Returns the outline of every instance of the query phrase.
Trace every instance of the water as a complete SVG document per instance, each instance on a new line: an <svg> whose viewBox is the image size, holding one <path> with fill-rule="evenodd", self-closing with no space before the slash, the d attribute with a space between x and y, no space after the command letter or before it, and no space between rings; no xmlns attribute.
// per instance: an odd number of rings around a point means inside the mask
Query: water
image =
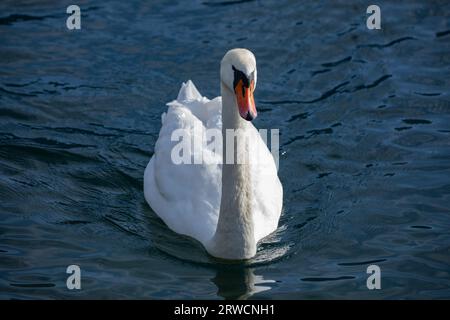
<svg viewBox="0 0 450 320"><path fill-rule="evenodd" d="M261 298L289 299L320 298L450 298L450 96L450 4L446 1L377 2L382 12L382 30L366 29L366 1L327 1L240 1L231 5L224 1L153 1L149 2L129 1L78 1L82 11L82 30L67 31L65 3L2 1L0 11L0 299L95 298ZM192 78L202 94L212 98L219 94L218 66L223 54L232 47L247 47L255 53L258 65L257 107L260 113L254 124L259 128L281 129L280 178L284 187L284 209L278 232L261 244L257 257L245 264L223 264L208 257L198 243L171 232L147 205L142 193L143 173L160 130L160 114L166 109L165 103L175 98L182 82ZM82 269L82 291L69 291L66 287L66 268L75 263ZM366 289L366 267L376 263L382 271L382 290Z"/></svg>

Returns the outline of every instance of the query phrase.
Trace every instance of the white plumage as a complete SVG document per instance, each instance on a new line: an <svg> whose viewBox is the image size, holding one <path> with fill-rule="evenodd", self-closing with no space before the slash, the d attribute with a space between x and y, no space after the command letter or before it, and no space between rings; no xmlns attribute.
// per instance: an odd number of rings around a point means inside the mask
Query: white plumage
<svg viewBox="0 0 450 320"><path fill-rule="evenodd" d="M219 214L221 197L221 182L222 166L217 154L211 152L207 149L194 149L193 152L203 152L209 155L210 161L202 164L173 164L171 157L171 150L179 141L171 141L172 132L176 129L183 128L188 130L192 136L200 134L204 135L206 129L214 128L221 129L222 125L221 115L222 111L221 97L210 100L200 94L191 80L183 84L176 100L168 103L168 111L162 115L162 127L159 134L154 153L147 166L144 175L144 192L146 200L159 217L175 232L193 237L202 243L205 247L214 234L216 229ZM252 141L258 144L259 153L251 154L250 160L252 176L254 237L256 242L274 231L277 227L282 205L282 187L277 175L276 167L272 156L255 127L250 123L251 127ZM194 132L194 125L201 129Z"/></svg>
<svg viewBox="0 0 450 320"><path fill-rule="evenodd" d="M220 69L221 97L210 100L200 94L191 81L183 84L176 100L168 103L168 111L162 115L162 125L153 156L147 166L144 175L144 192L146 200L153 209L173 231L196 239L202 243L207 251L213 256L226 259L249 259L256 254L258 241L275 230L281 213L283 193L274 160L262 138L251 122L257 115L253 94L256 87L257 73L255 56L247 49L234 49L227 52L222 60ZM181 164L173 156L181 155L183 160ZM235 138L229 136L230 129ZM234 158L233 163L227 161Z"/></svg>

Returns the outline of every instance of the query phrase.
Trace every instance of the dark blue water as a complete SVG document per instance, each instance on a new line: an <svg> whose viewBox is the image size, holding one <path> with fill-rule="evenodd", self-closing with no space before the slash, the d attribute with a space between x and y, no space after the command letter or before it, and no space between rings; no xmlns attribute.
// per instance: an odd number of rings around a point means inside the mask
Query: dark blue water
<svg viewBox="0 0 450 320"><path fill-rule="evenodd" d="M296 299L341 298L450 298L450 6L448 1L377 1L381 8L382 30L366 29L366 1L190 1L81 1L82 30L66 30L66 2L1 1L0 8L0 299L55 298L276 298ZM151 156L160 127L160 114L166 110L165 103L175 98L182 82L192 78L202 94L211 98L219 95L219 62L227 49L244 46L254 52L258 62L258 87L255 95L259 116L254 123L258 128L281 129L280 178L284 187L284 209L278 232L261 244L257 257L247 263L221 264L211 259L197 243L170 231L144 201L142 189L144 168ZM82 269L82 290L72 292L66 288L66 268L75 263ZM366 267L372 263L381 267L381 290L366 289Z"/></svg>

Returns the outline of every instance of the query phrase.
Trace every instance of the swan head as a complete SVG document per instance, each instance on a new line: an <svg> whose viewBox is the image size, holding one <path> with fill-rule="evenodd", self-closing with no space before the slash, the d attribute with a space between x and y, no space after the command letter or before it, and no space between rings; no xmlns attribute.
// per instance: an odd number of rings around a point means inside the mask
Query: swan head
<svg viewBox="0 0 450 320"><path fill-rule="evenodd" d="M226 53L221 62L220 74L222 83L235 94L237 106L238 106L240 116L245 120L250 121L257 117L257 113L253 94L256 87L257 75L256 64L256 60L252 52L246 49L237 48L231 50Z"/></svg>

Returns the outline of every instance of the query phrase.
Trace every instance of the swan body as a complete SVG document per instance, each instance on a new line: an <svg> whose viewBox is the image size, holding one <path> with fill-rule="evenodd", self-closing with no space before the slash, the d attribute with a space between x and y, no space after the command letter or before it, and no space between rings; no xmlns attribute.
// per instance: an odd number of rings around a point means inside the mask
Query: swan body
<svg viewBox="0 0 450 320"><path fill-rule="evenodd" d="M214 256L227 259L248 259L255 255L257 242L276 230L281 212L283 192L273 157L257 130L248 119L256 116L256 108L252 114L251 105L246 112L246 102L241 103L242 108L238 108L237 98L231 88L231 79L236 84L236 67L243 71L242 77L254 71L253 77L256 84L256 63L250 51L243 49L235 49L228 52L221 64L221 86L222 96L210 100L202 96L190 80L183 84L176 100L169 103L167 112L162 114L162 125L153 154L144 172L144 193L146 201L169 228L178 233L189 236L201 242L208 252ZM224 137L222 153L213 152L203 144L193 143L191 148L184 151L183 157L193 159L199 154L203 155L201 163L197 163L193 160L190 164L175 164L172 158L172 153L179 141L173 139L172 134L176 129L183 129L189 139L204 139L210 129L222 132ZM225 139L225 129L241 129L248 138L249 143L236 144L236 152L241 152L248 156L248 162L241 164L227 164L223 157L227 150ZM252 96L245 101L253 102L250 81L246 88Z"/></svg>

